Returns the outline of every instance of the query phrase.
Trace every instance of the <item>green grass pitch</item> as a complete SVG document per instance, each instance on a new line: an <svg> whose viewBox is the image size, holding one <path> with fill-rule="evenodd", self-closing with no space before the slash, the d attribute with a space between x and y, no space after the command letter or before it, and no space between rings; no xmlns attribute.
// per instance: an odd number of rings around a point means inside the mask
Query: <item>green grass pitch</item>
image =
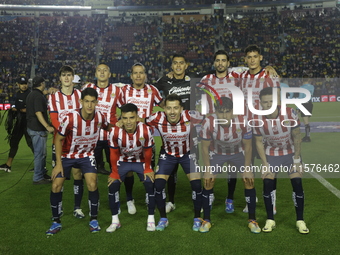
<svg viewBox="0 0 340 255"><path fill-rule="evenodd" d="M23 140L13 164L11 174L0 170L0 254L169 254L338 254L340 249L338 228L339 224L338 219L340 200L316 180L306 173L303 183L305 194L305 220L310 230L309 235L301 235L295 228L295 210L293 206L291 185L288 179L278 179L277 196L277 213L275 217L277 228L271 233L252 234L247 227L247 214L241 212L245 205L242 180L238 179L235 196L235 213L226 215L224 202L227 191L226 180L217 179L215 187L215 200L211 216L213 225L209 233L204 234L191 231L193 214L190 185L183 172L179 170L179 179L175 198L177 209L168 215L169 225L164 232L146 232L147 209L144 202L145 196L143 185L135 178L134 193L137 210L136 215L128 215L126 206L124 186L121 187L121 210L120 217L122 228L111 234L105 232L111 221L107 191L107 176L99 175L98 180L101 204L98 219L103 230L96 234L90 234L88 226L89 216L84 219L73 218L73 181L66 181L63 196L64 215L62 219L63 228L61 232L47 239L45 233L51 223L51 213L49 205L50 185L32 185L32 173L27 171L33 167L33 156ZM305 163L325 164L340 163L339 155L340 133L312 133L312 142L302 144L302 153ZM315 103L312 121L333 121L340 122L339 107L340 103ZM262 179L256 179L255 183L259 200L257 204L257 216L260 227L264 226L266 215L262 195ZM0 128L0 165L6 162L9 146L5 139L5 130L3 124ZM49 137L47 167L51 171L51 136ZM87 192L85 187L82 207L88 216ZM339 190L340 188L339 172L337 178L326 179ZM155 141L158 149L160 142L159 136ZM156 210L156 221L160 218Z"/></svg>

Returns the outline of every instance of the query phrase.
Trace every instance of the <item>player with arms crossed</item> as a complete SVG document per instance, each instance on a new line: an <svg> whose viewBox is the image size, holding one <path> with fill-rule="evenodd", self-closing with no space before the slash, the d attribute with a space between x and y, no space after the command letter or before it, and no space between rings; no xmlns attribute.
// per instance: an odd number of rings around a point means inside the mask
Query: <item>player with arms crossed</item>
<svg viewBox="0 0 340 255"><path fill-rule="evenodd" d="M273 113L263 116L254 116L254 119L260 123L253 124L259 127L253 127L253 132L255 136L257 149L262 162L263 170L262 177L264 186L263 194L267 215L267 220L262 232L271 232L276 226L274 219L272 194L274 189L274 179L278 169L282 166L290 169L289 175L293 189L293 200L296 212L296 226L299 232L303 234L310 233L303 219L304 205L304 193L302 185L302 166L300 154L301 150L300 123L296 112L291 108L287 107L286 111L286 115L282 115L280 111L280 106L278 106ZM268 110L272 107L273 99L273 88L269 87L264 89L260 92L260 102L263 110ZM263 145L263 139L265 142Z"/></svg>
<svg viewBox="0 0 340 255"><path fill-rule="evenodd" d="M142 122L138 122L138 109L136 105L128 103L122 106L121 108L121 119L123 126L122 128L117 127L113 127L110 132L110 149L112 172L108 178L109 196L109 202L112 215L112 223L106 230L106 232L113 232L121 226L118 216L119 202L119 191L121 183L125 178L128 172L136 172L140 179L143 183L148 197L148 208L147 231L155 231L155 224L154 213L155 209L154 192L154 173L151 167L152 149L154 142L150 128Z"/></svg>
<svg viewBox="0 0 340 255"><path fill-rule="evenodd" d="M162 231L168 226L168 220L166 214L166 203L165 188L167 180L177 164L180 164L190 181L192 192L192 197L194 205L194 219L193 230L197 232L201 225L200 213L202 197L202 190L201 186L200 173L194 173L190 166L194 164L190 159L190 116L188 110L183 110L180 97L175 94L170 94L165 99L164 112L159 112L155 113L145 120L147 124L158 129L161 135L163 143L159 158L158 164L155 177L155 199L161 218L155 230Z"/></svg>
<svg viewBox="0 0 340 255"><path fill-rule="evenodd" d="M216 113L209 116L203 121L202 128L200 135L202 139L201 144L203 161L205 168L221 166L226 162L231 165L237 167L235 173L242 171L242 175L245 188L245 196L249 212L248 226L252 233L260 233L261 230L256 221L255 213L256 203L256 192L254 186L254 174L250 171L252 147L251 145L252 137L251 127L243 125L241 123L247 123L247 117L240 115L234 116L232 112L233 108L233 103L231 99L226 97L221 97L221 103L217 100L215 107ZM202 196L204 215L204 221L199 232L207 232L211 229L210 214L215 178L218 171L214 172L206 170L204 177L204 187Z"/></svg>
<svg viewBox="0 0 340 255"><path fill-rule="evenodd" d="M55 137L59 128L61 122L68 113L75 109L80 109L81 105L80 104L81 93L78 89L74 89L74 85L73 81L74 77L74 69L70 66L65 65L60 68L59 73L59 79L61 83L61 89L54 93L49 95L48 100L48 106L51 120L52 124L55 129L54 137ZM81 208L81 203L84 189L83 184L83 177L80 169L72 168L72 172L74 180L74 196L75 200L74 209L73 215L77 218L84 218L85 216ZM55 167L56 156L55 151L55 146L53 143L52 148L52 167Z"/></svg>
<svg viewBox="0 0 340 255"><path fill-rule="evenodd" d="M53 224L47 232L46 230L46 235L53 235L59 232L62 227L60 219L60 212L62 208L62 195L61 191L65 179L70 177L71 167L80 168L86 181L89 194L90 220L89 224L91 233L95 233L101 230L98 223L97 218L99 203L99 194L97 186L97 172L94 154L94 150L99 137L100 129L106 129L110 128L105 117L102 113L95 110L98 97L98 93L93 88L86 88L81 93L81 104L82 108L68 113L61 122L58 132L55 138L56 156L56 165L52 172L52 188L50 196L50 200L53 218Z"/></svg>

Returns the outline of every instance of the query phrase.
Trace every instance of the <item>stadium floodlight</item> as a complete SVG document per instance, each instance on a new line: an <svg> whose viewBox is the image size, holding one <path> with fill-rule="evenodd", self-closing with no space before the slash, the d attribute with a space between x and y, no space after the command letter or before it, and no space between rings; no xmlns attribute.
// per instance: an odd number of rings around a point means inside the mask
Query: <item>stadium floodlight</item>
<svg viewBox="0 0 340 255"><path fill-rule="evenodd" d="M0 10L4 10L19 11L17 10L26 11L88 11L92 10L92 6L77 6L49 5L16 5L0 4Z"/></svg>

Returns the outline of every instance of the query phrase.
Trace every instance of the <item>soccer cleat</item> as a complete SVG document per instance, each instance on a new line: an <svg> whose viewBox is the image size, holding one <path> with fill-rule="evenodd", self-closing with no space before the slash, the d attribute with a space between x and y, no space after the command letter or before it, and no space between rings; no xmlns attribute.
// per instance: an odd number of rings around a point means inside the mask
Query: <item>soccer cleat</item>
<svg viewBox="0 0 340 255"><path fill-rule="evenodd" d="M5 162L5 164L0 165L0 170L2 170L6 172L11 172L11 166L8 166Z"/></svg>
<svg viewBox="0 0 340 255"><path fill-rule="evenodd" d="M252 233L260 233L261 231L261 229L256 221L257 220L248 220L248 227Z"/></svg>
<svg viewBox="0 0 340 255"><path fill-rule="evenodd" d="M311 141L310 137L306 136L302 139L302 142L311 142Z"/></svg>
<svg viewBox="0 0 340 255"><path fill-rule="evenodd" d="M84 212L83 214L82 209L75 209L73 213L73 216L80 219L85 217Z"/></svg>
<svg viewBox="0 0 340 255"><path fill-rule="evenodd" d="M128 213L131 214L135 214L136 212L136 208L134 204L134 200L129 200L131 201L127 201Z"/></svg>
<svg viewBox="0 0 340 255"><path fill-rule="evenodd" d="M276 226L275 221L270 219L267 219L266 222L265 226L262 230L262 231L267 233L272 232L272 231Z"/></svg>
<svg viewBox="0 0 340 255"><path fill-rule="evenodd" d="M167 227L169 223L167 218L161 218L160 221L159 220L157 227L156 225L156 230L158 231L162 231Z"/></svg>
<svg viewBox="0 0 340 255"><path fill-rule="evenodd" d="M62 226L61 223L53 222L51 228L50 226L49 230L46 231L46 235L49 236L51 236L57 233L61 230Z"/></svg>
<svg viewBox="0 0 340 255"><path fill-rule="evenodd" d="M166 205L166 213L168 213L176 209L176 205L171 202L167 202Z"/></svg>
<svg viewBox="0 0 340 255"><path fill-rule="evenodd" d="M226 204L226 208L225 209L226 213L232 213L234 212L234 208L233 201L232 199L226 199L225 204Z"/></svg>
<svg viewBox="0 0 340 255"><path fill-rule="evenodd" d="M91 233L96 233L100 231L101 229L97 220L95 219L93 220L92 220L89 222L90 230Z"/></svg>
<svg viewBox="0 0 340 255"><path fill-rule="evenodd" d="M211 225L210 221L203 220L203 221L200 228L199 227L199 232L204 233L206 233L210 231Z"/></svg>
<svg viewBox="0 0 340 255"><path fill-rule="evenodd" d="M147 225L147 231L155 231L156 230L155 223L156 222L151 221L153 222L148 222Z"/></svg>
<svg viewBox="0 0 340 255"><path fill-rule="evenodd" d="M121 226L120 222L116 223L112 223L106 230L106 232L111 233L115 231L121 227Z"/></svg>
<svg viewBox="0 0 340 255"><path fill-rule="evenodd" d="M202 224L203 219L199 218L194 218L194 220L192 230L195 231L199 231L200 228Z"/></svg>
<svg viewBox="0 0 340 255"><path fill-rule="evenodd" d="M306 224L303 220L299 220L296 222L296 226L299 232L299 233L303 234L307 234L309 233L309 229L307 228Z"/></svg>

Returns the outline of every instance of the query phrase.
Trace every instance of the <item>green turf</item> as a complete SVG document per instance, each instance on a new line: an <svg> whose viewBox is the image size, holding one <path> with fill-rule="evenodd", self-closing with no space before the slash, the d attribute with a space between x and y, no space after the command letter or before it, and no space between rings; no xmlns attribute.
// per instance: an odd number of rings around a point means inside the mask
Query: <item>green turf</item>
<svg viewBox="0 0 340 255"><path fill-rule="evenodd" d="M337 218L340 206L340 200L313 178L305 178L303 183L306 197L305 206L305 218L311 233L307 235L300 235L295 228L295 214L291 194L291 187L288 179L278 179L276 228L271 234L261 233L257 235L250 233L246 226L247 216L242 211L245 204L241 179L238 181L235 196L235 214L224 213L224 201L227 191L226 180L217 179L215 187L215 200L211 217L213 225L209 233L203 234L192 231L192 207L190 186L184 174L180 171L176 199L177 209L169 214L169 227L163 232L146 232L146 212L144 187L136 179L134 189L137 212L136 216L127 214L126 203L122 201L120 217L122 228L111 234L105 232L111 221L106 184L107 176L99 175L99 189L101 200L101 205L98 219L103 231L96 234L90 234L88 226L89 216L84 219L77 219L72 216L73 202L72 181L66 181L63 202L64 212L62 219L63 228L61 232L47 239L44 232L49 228L51 214L49 204L50 185L32 186L32 173L27 172L33 165L33 156L22 139L19 151L14 161L11 174L0 171L0 207L1 217L0 254L161 254L339 254L338 229L339 225ZM339 154L340 133L313 133L311 143L301 145L304 162L325 164L340 163ZM337 114L335 109L340 104L314 104L314 115L311 120L316 121L327 114ZM258 193L257 215L260 226L263 227L266 217L262 196L262 183L260 179L256 179L255 183ZM4 127L0 126L0 165L6 161L9 147L4 140ZM84 212L88 215L87 192L85 191L82 205ZM340 189L340 178L327 178L331 184ZM125 201L125 195L122 191L121 200ZM50 162L50 148L48 149L48 162ZM48 170L52 165L47 164ZM160 215L156 213L156 220ZM156 144L159 145L159 137ZM48 142L50 147L51 139Z"/></svg>

